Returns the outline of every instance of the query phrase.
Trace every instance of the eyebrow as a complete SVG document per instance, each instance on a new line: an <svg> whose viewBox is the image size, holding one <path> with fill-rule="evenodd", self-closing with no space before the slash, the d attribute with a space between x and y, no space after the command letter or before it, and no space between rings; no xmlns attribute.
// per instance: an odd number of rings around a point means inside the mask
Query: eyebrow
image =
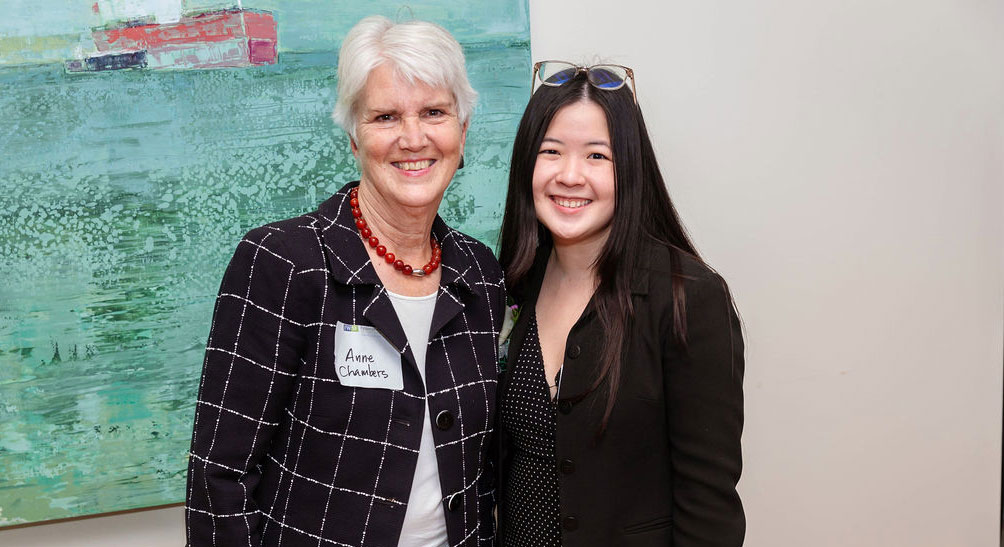
<svg viewBox="0 0 1004 547"><path fill-rule="evenodd" d="M384 107L376 106L366 110L366 113L370 115L379 113L380 114L392 114L396 115L400 113L400 110L396 107ZM442 102L433 104L425 105L420 108L423 110L431 110L435 109L447 111L450 111L454 104L450 102Z"/></svg>
<svg viewBox="0 0 1004 547"><path fill-rule="evenodd" d="M374 107L366 110L366 115L379 114L397 114L399 109L391 107L384 108L378 107Z"/></svg>
<svg viewBox="0 0 1004 547"><path fill-rule="evenodd" d="M584 144L588 146L595 145L604 146L608 148L612 148L607 141L590 141ZM564 142L556 138L552 137L544 137L542 140L542 144L546 142L552 142L558 144L565 144Z"/></svg>

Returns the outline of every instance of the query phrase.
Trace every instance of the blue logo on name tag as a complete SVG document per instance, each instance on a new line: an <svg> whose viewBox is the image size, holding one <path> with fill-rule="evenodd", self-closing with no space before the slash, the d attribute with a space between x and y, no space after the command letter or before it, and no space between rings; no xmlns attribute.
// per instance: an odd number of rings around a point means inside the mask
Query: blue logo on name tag
<svg viewBox="0 0 1004 547"><path fill-rule="evenodd" d="M344 331L355 332L359 332L359 327L356 325L343 324L343 329Z"/></svg>

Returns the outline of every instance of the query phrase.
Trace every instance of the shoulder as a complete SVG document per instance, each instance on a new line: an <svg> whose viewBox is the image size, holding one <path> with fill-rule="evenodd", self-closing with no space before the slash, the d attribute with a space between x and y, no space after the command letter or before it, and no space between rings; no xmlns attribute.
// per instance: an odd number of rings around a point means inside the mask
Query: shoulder
<svg viewBox="0 0 1004 547"><path fill-rule="evenodd" d="M680 250L675 251L669 246L659 242L652 242L646 246L643 257L640 262L639 273L648 276L651 284L658 286L662 284L669 285L673 274L678 272L685 281L685 286L690 285L698 286L709 285L724 285L724 279L710 266L698 258Z"/></svg>
<svg viewBox="0 0 1004 547"><path fill-rule="evenodd" d="M657 302L671 308L673 304L673 280L675 275L683 284L685 310L690 310L732 302L731 292L724 278L710 266L701 260L683 251L675 251L665 244L651 243L645 251L646 255L643 259L636 275L646 277L648 284L648 294Z"/></svg>
<svg viewBox="0 0 1004 547"><path fill-rule="evenodd" d="M319 238L322 224L315 213L308 213L300 216L270 223L249 230L239 242L235 256L246 254L258 255L263 252L274 258L278 262L287 264L298 270L311 267L318 267L318 263L324 264L320 251L322 244Z"/></svg>
<svg viewBox="0 0 1004 547"><path fill-rule="evenodd" d="M450 244L455 245L461 258L462 266L471 266L475 268L477 273L472 273L475 277L482 276L493 283L500 281L502 277L502 270L495 256L489 247L477 239L452 228L448 228L445 238L449 240Z"/></svg>
<svg viewBox="0 0 1004 547"><path fill-rule="evenodd" d="M695 355L694 351L703 344L721 344L721 348L728 348L741 352L743 347L741 328L737 309L731 291L723 277L711 267L699 259L682 251L675 252L665 245L653 250L647 269L641 269L638 275L647 275L649 281L646 302L653 317L657 319L662 332L675 334L664 338L675 346L678 313L684 324L685 351ZM682 281L682 297L673 287L673 278ZM728 362L735 364L734 359L730 357Z"/></svg>

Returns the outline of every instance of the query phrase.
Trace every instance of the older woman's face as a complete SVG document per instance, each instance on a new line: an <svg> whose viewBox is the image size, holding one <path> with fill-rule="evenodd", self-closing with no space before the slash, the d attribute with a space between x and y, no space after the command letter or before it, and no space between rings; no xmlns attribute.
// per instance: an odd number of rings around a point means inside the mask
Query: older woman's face
<svg viewBox="0 0 1004 547"><path fill-rule="evenodd" d="M368 183L385 200L405 207L437 207L457 168L466 138L466 125L461 126L453 94L447 88L429 86L419 82L411 84L396 77L391 66L383 64L372 71L362 92L357 117L356 141L352 142L352 149L360 163L363 183Z"/></svg>

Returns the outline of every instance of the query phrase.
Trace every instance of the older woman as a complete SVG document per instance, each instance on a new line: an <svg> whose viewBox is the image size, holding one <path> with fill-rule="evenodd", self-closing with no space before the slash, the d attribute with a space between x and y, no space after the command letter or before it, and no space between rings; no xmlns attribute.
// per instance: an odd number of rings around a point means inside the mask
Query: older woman
<svg viewBox="0 0 1004 547"><path fill-rule="evenodd" d="M347 132L362 173L359 183L349 183L312 213L251 230L240 243L224 277L215 310L198 399L189 471L186 515L189 545L471 546L493 542L491 473L483 471L493 425L497 374L497 338L503 317L504 291L500 267L487 247L445 225L435 212L462 158L466 133L476 94L468 82L461 47L443 28L422 21L394 24L380 16L361 20L347 36L340 51L335 119Z"/></svg>

